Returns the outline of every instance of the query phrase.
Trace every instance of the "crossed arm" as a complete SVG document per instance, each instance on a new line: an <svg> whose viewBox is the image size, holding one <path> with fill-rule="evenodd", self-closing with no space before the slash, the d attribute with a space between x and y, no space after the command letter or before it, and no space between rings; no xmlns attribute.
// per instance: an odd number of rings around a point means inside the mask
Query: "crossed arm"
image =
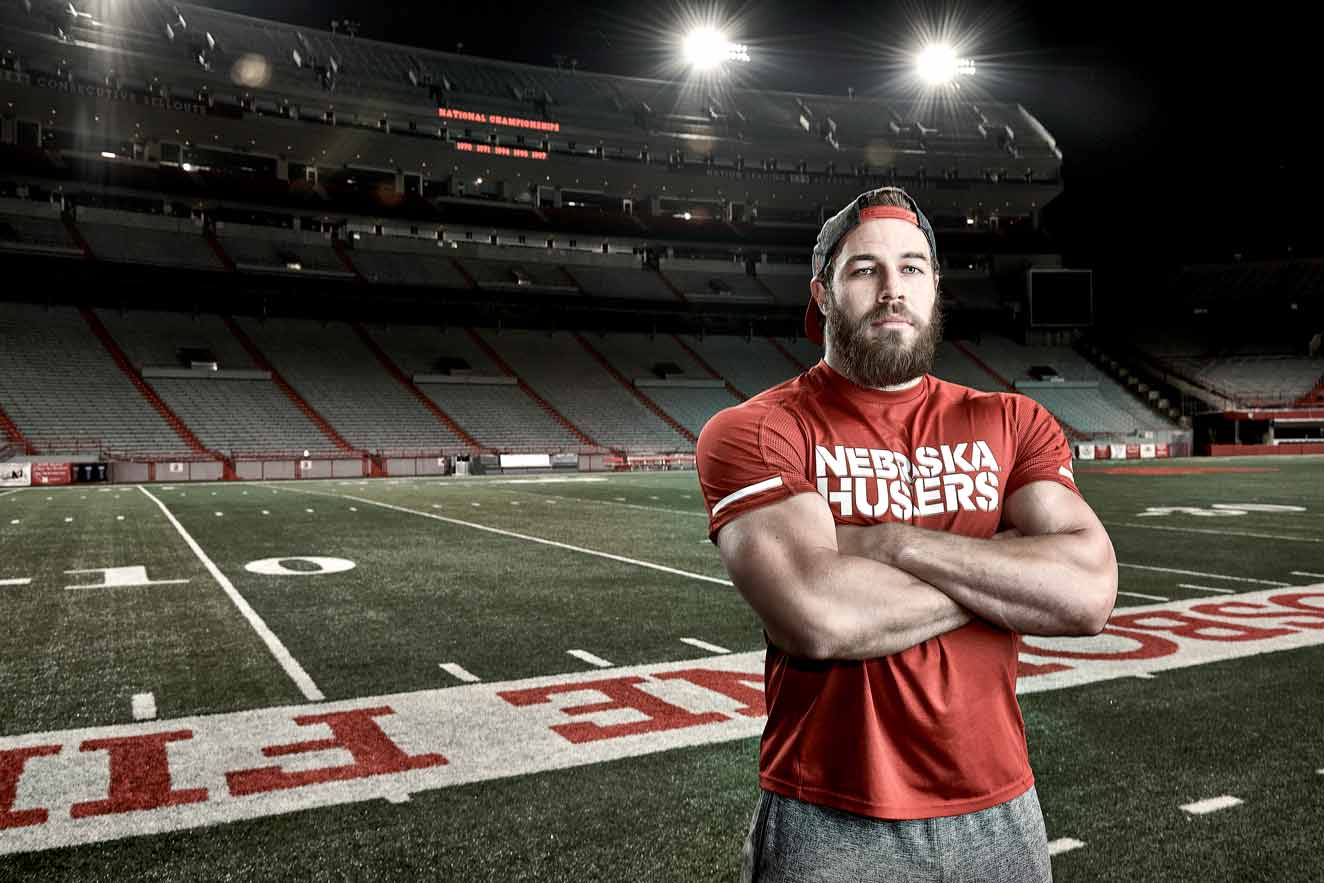
<svg viewBox="0 0 1324 883"><path fill-rule="evenodd" d="M858 659L889 655L964 625L974 616L1022 634L1097 634L1111 613L1116 591L1116 565L1111 543L1098 519L1083 500L1060 485L1047 481L1027 484L1006 500L1005 516L1021 536L997 541L970 538L896 523L862 527L836 526L826 502L815 493L799 494L744 515L725 526L717 536L721 557L738 590L759 616L771 640L789 654L821 659Z"/></svg>

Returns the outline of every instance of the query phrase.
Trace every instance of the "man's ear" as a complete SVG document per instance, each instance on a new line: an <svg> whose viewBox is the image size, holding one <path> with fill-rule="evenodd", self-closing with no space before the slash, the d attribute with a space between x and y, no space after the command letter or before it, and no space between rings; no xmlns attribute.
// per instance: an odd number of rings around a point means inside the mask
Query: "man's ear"
<svg viewBox="0 0 1324 883"><path fill-rule="evenodd" d="M826 286L817 278L813 278L810 283L811 293L821 313L826 315L828 294Z"/></svg>

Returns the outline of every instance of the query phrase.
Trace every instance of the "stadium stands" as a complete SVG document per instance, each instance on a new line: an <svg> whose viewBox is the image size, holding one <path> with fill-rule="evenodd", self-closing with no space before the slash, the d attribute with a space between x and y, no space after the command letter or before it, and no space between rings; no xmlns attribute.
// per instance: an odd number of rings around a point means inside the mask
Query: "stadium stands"
<svg viewBox="0 0 1324 883"><path fill-rule="evenodd" d="M223 249L240 270L313 273L348 278L352 275L334 252L328 238L321 235L282 229L222 222L217 222L216 227L217 238Z"/></svg>
<svg viewBox="0 0 1324 883"><path fill-rule="evenodd" d="M387 284L431 286L454 289L470 288L470 284L451 258L452 250L441 247L435 239L412 238L389 236L361 235L353 241L349 255L354 266L368 281Z"/></svg>
<svg viewBox="0 0 1324 883"><path fill-rule="evenodd" d="M773 298L769 291L753 278L745 274L739 269L727 264L720 270L683 269L675 267L671 262L663 263L662 272L678 290L682 292L688 300L698 302L724 302L773 303Z"/></svg>
<svg viewBox="0 0 1324 883"><path fill-rule="evenodd" d="M337 453L337 448L270 380L215 378L204 375L197 378L151 378L151 385L176 414L186 423L206 446L228 456L250 454L301 453L304 449L314 453Z"/></svg>
<svg viewBox="0 0 1324 883"><path fill-rule="evenodd" d="M77 227L97 259L113 261L215 270L225 269L203 236L201 229L190 220L87 207L79 207Z"/></svg>
<svg viewBox="0 0 1324 883"><path fill-rule="evenodd" d="M466 431L483 445L499 451L534 450L572 451L584 446L566 427L557 421L516 385L463 330L456 328L441 329L425 326L373 324L366 326L369 334L408 376L413 377L419 388Z"/></svg>
<svg viewBox="0 0 1324 883"><path fill-rule="evenodd" d="M682 339L710 365L742 394L751 397L768 388L791 378L800 372L765 338L757 337L749 339L726 335L706 335L702 338L683 334Z"/></svg>
<svg viewBox="0 0 1324 883"><path fill-rule="evenodd" d="M390 375L348 324L292 320L270 320L263 322L240 318L239 323L267 359L309 405L353 446L368 451L396 450L429 451L466 448L465 444Z"/></svg>
<svg viewBox="0 0 1324 883"><path fill-rule="evenodd" d="M144 367L188 367L180 352L187 350L206 351L215 357L218 367L223 370L251 370L256 367L218 315L203 314L193 315L160 311L134 311L96 310L97 314L133 364L140 369Z"/></svg>
<svg viewBox="0 0 1324 883"><path fill-rule="evenodd" d="M499 334L482 330L481 336L510 363L523 379L576 426L600 444L614 448L635 451L672 451L688 449L692 444L641 403L596 362L570 334L563 332L506 331Z"/></svg>
<svg viewBox="0 0 1324 883"><path fill-rule="evenodd" d="M73 256L81 254L80 250L70 237L57 208L50 205L23 200L6 198L0 200L0 249L6 248L31 251L51 252Z"/></svg>
<svg viewBox="0 0 1324 883"><path fill-rule="evenodd" d="M65 307L44 308L28 305L0 302L0 397L11 420L41 453L58 453L80 448L105 449L133 454L154 453L192 454L182 440L120 370L76 310Z"/></svg>
<svg viewBox="0 0 1324 883"><path fill-rule="evenodd" d="M655 272L643 269L624 267L614 267L573 264L566 267L567 272L571 275L585 293L595 296L617 298L664 301L676 301L676 296L666 285Z"/></svg>
<svg viewBox="0 0 1324 883"><path fill-rule="evenodd" d="M740 399L727 390L720 378L714 378L670 335L609 334L591 339L592 346L645 395L677 422L696 435L711 416L721 409L737 404Z"/></svg>
<svg viewBox="0 0 1324 883"><path fill-rule="evenodd" d="M1130 434L1146 431L1176 429L1176 424L1156 414L1070 347L1027 347L997 335L983 335L978 343L965 342L961 344L1018 390L1041 402L1061 420L1083 432L1112 432ZM1049 368L1063 381L1062 385L1038 382L1031 372L1037 367Z"/></svg>

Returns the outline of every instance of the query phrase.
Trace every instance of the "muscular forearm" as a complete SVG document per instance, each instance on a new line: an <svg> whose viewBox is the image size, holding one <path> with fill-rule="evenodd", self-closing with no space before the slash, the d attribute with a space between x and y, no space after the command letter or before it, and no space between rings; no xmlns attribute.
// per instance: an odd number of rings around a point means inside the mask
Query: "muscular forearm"
<svg viewBox="0 0 1324 883"><path fill-rule="evenodd" d="M969 623L971 615L948 595L897 568L863 557L841 554L826 547L812 556L799 576L800 589L791 595L792 602L759 611L771 641L791 654L818 659L868 659L896 653Z"/></svg>
<svg viewBox="0 0 1324 883"><path fill-rule="evenodd" d="M933 586L976 615L992 623L1023 634L1052 635L1095 634L1104 626L1116 589L1116 571L1110 543L1086 530L991 541L896 524L861 528L838 531L844 548L896 567Z"/></svg>

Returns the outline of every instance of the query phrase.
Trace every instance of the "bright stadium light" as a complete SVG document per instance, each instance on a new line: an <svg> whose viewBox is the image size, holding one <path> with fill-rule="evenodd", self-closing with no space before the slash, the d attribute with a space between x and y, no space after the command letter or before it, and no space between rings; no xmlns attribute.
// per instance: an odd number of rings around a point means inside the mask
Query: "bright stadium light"
<svg viewBox="0 0 1324 883"><path fill-rule="evenodd" d="M919 53L916 59L916 70L921 79L928 84L937 86L950 83L958 76L965 76L974 74L974 64L972 60L958 57L955 50L948 44L935 44L927 47Z"/></svg>
<svg viewBox="0 0 1324 883"><path fill-rule="evenodd" d="M749 62L748 48L744 45L731 42L717 29L710 27L700 27L691 31L685 38L682 45L682 52L685 63L695 70L702 71L709 71L728 61Z"/></svg>
<svg viewBox="0 0 1324 883"><path fill-rule="evenodd" d="M916 65L919 74L927 83L938 84L948 82L955 77L957 60L955 52L949 46L941 45L935 45L926 48L918 54Z"/></svg>

